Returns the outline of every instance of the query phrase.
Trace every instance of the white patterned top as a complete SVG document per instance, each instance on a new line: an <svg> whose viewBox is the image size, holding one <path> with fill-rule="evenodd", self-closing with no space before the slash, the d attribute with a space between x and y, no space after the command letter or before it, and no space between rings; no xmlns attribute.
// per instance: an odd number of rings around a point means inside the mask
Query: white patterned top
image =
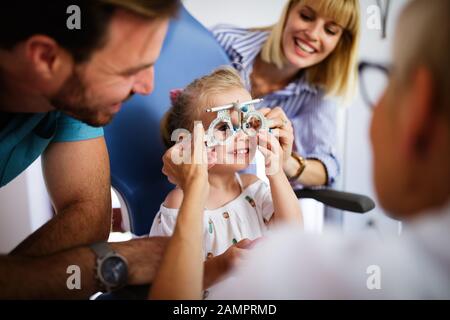
<svg viewBox="0 0 450 320"><path fill-rule="evenodd" d="M259 179L255 182L244 188L239 175L236 173L236 178L241 188L241 194L223 206L219 208L211 210L205 209L204 214L204 253L205 259L221 254L234 244L245 238L252 240L262 236L268 230L267 225L272 216L274 211L270 189L268 185ZM150 232L150 236L171 236L174 230L179 209L171 209L161 205L160 209L153 222Z"/></svg>

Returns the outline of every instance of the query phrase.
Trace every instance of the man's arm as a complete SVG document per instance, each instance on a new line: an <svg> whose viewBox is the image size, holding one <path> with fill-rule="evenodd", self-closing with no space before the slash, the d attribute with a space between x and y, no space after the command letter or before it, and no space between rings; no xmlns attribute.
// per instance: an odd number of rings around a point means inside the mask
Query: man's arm
<svg viewBox="0 0 450 320"><path fill-rule="evenodd" d="M80 247L50 255L37 257L13 256L0 256L0 299L84 299L99 291L97 281L95 277L95 256L91 249L84 247ZM140 285L152 282L168 240L164 237L152 237L111 244L111 248L127 259L129 267L129 285ZM68 266L77 265L80 269L80 276L81 288L70 290L67 285L68 278L75 274L68 272Z"/></svg>
<svg viewBox="0 0 450 320"><path fill-rule="evenodd" d="M10 253L14 255L35 256L46 255L79 246L107 240L111 225L111 203L109 159L105 142L103 137L84 141L52 143L47 149L42 158L44 176L49 194L56 212L56 216L30 236Z"/></svg>

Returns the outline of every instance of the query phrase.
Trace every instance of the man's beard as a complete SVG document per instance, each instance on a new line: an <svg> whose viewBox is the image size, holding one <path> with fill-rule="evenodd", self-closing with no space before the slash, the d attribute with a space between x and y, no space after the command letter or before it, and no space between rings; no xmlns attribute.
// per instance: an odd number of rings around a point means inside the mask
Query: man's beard
<svg viewBox="0 0 450 320"><path fill-rule="evenodd" d="M93 127L99 127L107 125L112 120L114 115L113 113L103 112L104 106L96 105L87 96L87 90L78 71L74 71L71 76L67 79L62 88L55 97L51 98L51 103L56 109Z"/></svg>

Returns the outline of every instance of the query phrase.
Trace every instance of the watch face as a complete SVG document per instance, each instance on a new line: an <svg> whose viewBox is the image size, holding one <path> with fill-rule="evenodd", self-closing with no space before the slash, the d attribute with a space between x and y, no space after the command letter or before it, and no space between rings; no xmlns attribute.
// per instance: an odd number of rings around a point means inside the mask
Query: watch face
<svg viewBox="0 0 450 320"><path fill-rule="evenodd" d="M101 273L104 281L113 287L122 285L126 284L128 272L126 263L119 257L114 256L108 258L104 260L101 266Z"/></svg>

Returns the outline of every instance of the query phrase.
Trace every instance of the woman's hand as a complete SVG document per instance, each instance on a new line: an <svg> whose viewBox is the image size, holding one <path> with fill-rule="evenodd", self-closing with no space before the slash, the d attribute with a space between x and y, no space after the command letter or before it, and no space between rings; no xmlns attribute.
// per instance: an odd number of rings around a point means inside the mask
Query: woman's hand
<svg viewBox="0 0 450 320"><path fill-rule="evenodd" d="M179 186L185 192L188 185L198 181L207 183L208 173L208 169L216 162L215 154L211 153L207 154L207 152L204 140L204 129L201 124L197 124L194 128L194 133L193 138L188 138L170 148L163 156L163 167L162 172L167 176L169 181L174 184Z"/></svg>
<svg viewBox="0 0 450 320"><path fill-rule="evenodd" d="M263 108L259 110L269 121L269 127L274 135L279 138L279 142L282 149L283 157L283 168L291 156L292 152L294 139L293 128L291 123L288 118L284 112L280 107L277 107L272 109L268 108Z"/></svg>

